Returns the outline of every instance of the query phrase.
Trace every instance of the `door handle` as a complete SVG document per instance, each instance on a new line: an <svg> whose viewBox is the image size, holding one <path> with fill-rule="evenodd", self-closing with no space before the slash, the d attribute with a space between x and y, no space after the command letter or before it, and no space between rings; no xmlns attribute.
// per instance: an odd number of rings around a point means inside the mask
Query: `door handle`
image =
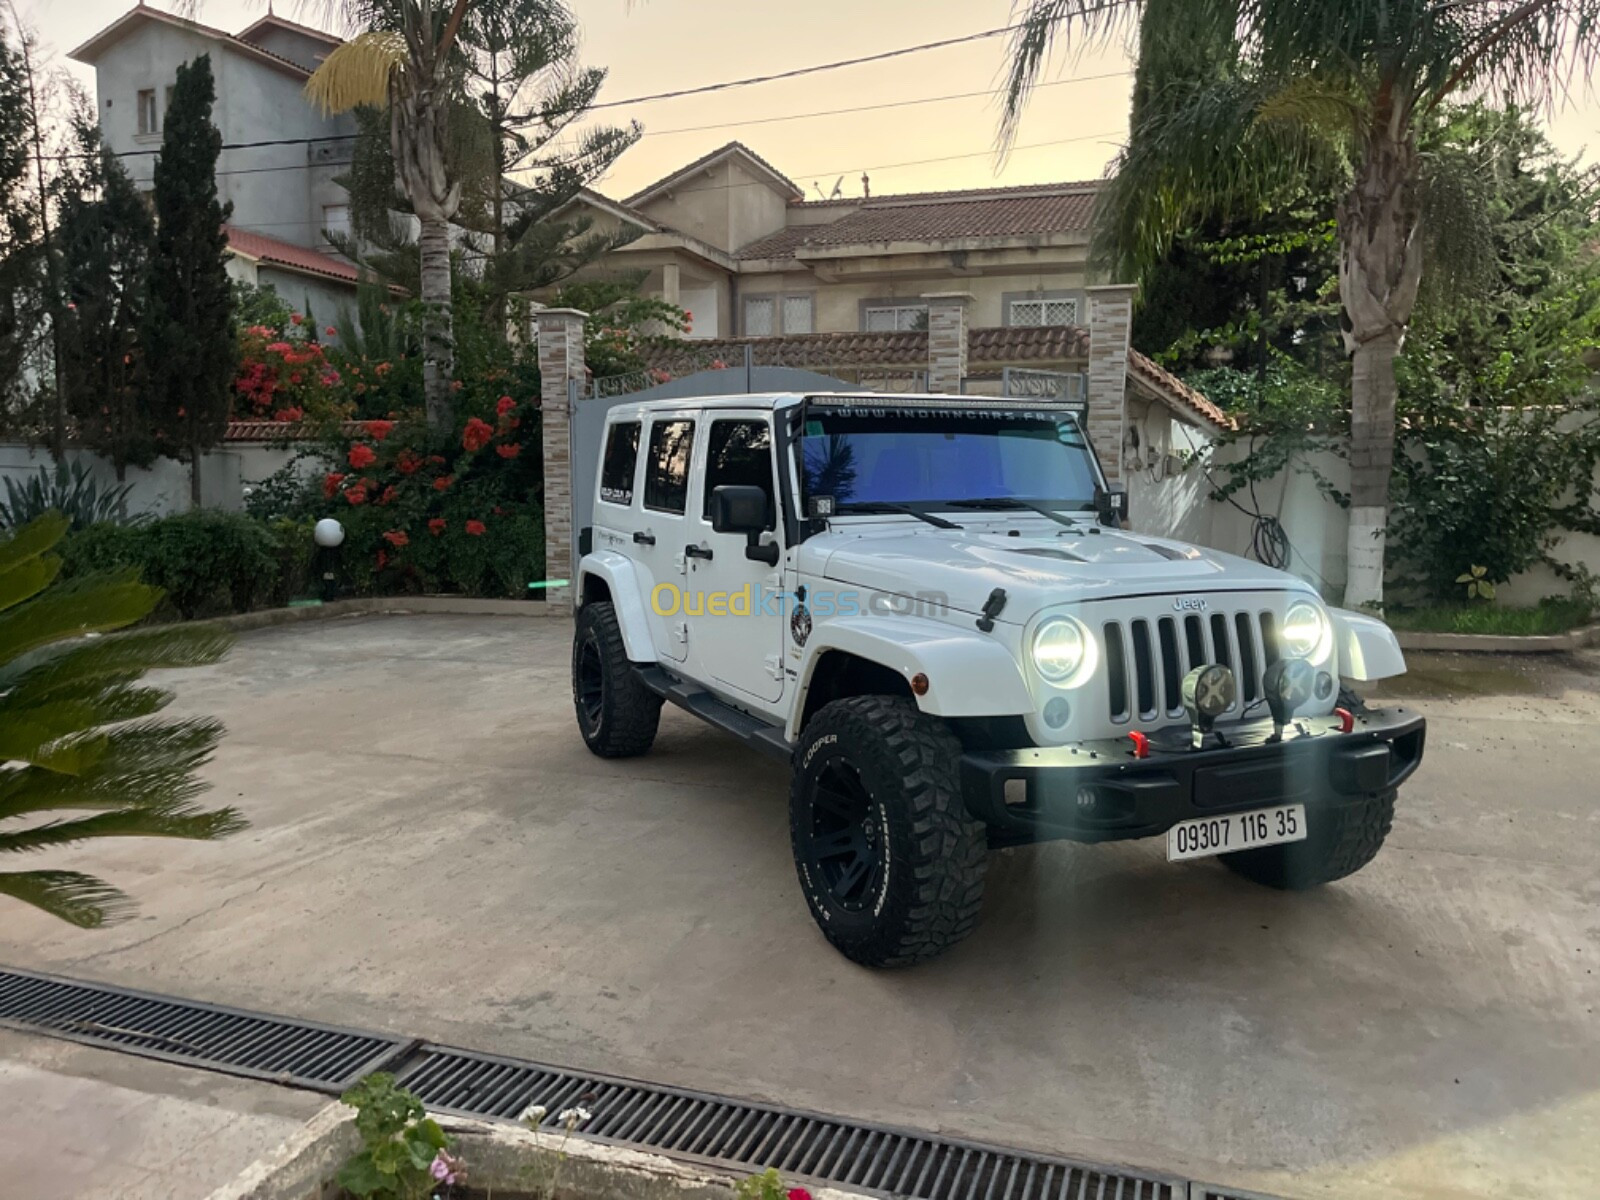
<svg viewBox="0 0 1600 1200"><path fill-rule="evenodd" d="M684 552L686 556L709 561L713 559L713 550L707 547L687 545Z"/></svg>
<svg viewBox="0 0 1600 1200"><path fill-rule="evenodd" d="M650 546L654 546L657 540L653 534L641 531L634 531L632 535L632 539L635 544Z"/></svg>

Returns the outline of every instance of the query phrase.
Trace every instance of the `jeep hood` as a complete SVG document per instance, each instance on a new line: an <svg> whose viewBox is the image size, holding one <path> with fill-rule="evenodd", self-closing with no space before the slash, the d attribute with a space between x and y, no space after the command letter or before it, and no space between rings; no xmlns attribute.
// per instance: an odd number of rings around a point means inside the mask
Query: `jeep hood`
<svg viewBox="0 0 1600 1200"><path fill-rule="evenodd" d="M839 586L902 595L942 593L952 608L977 614L994 588L1004 588L1008 602L1001 619L1020 624L1046 606L1111 597L1241 590L1307 589L1298 578L1240 557L1171 540L1080 523L1069 529L1041 519L969 524L963 529L908 528L905 523L849 525L812 539L802 547L800 568Z"/></svg>

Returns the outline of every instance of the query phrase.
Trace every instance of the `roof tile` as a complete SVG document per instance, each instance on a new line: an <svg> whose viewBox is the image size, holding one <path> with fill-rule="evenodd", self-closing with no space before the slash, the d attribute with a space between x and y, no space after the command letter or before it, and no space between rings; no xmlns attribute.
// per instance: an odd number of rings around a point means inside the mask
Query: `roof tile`
<svg viewBox="0 0 1600 1200"><path fill-rule="evenodd" d="M358 269L352 264L314 250L230 225L225 225L224 229L230 248L260 262L354 284L359 281Z"/></svg>

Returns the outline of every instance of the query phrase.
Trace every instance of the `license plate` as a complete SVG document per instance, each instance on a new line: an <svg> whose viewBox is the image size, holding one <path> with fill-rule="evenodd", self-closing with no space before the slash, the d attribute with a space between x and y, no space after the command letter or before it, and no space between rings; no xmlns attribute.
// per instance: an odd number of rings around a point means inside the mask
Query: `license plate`
<svg viewBox="0 0 1600 1200"><path fill-rule="evenodd" d="M1304 804L1294 804L1243 812L1183 820L1168 831L1167 853L1169 861L1179 861L1302 840L1307 836Z"/></svg>

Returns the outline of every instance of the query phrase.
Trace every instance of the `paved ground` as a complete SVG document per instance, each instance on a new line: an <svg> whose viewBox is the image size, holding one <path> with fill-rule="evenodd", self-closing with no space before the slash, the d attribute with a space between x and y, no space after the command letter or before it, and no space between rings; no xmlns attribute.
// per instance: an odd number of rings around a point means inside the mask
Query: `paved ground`
<svg viewBox="0 0 1600 1200"><path fill-rule="evenodd" d="M906 973L869 973L836 956L811 925L788 862L783 771L669 709L655 753L624 764L591 758L572 727L563 626L508 618L351 618L245 635L229 662L180 678L183 706L224 716L232 730L215 766L216 797L242 806L254 828L221 846L123 843L71 856L139 896L143 915L115 929L86 934L10 909L0 930L1 962L1077 1154L1188 1173L1298 1197L1591 1197L1600 1193L1600 870L1600 659L1422 660L1404 688L1431 717L1430 760L1404 795L1391 845L1355 879L1303 897L1262 891L1207 863L1168 867L1159 845L1027 848L994 860L985 922L970 942L937 962ZM0 1166L40 1148L6 1139Z"/></svg>

